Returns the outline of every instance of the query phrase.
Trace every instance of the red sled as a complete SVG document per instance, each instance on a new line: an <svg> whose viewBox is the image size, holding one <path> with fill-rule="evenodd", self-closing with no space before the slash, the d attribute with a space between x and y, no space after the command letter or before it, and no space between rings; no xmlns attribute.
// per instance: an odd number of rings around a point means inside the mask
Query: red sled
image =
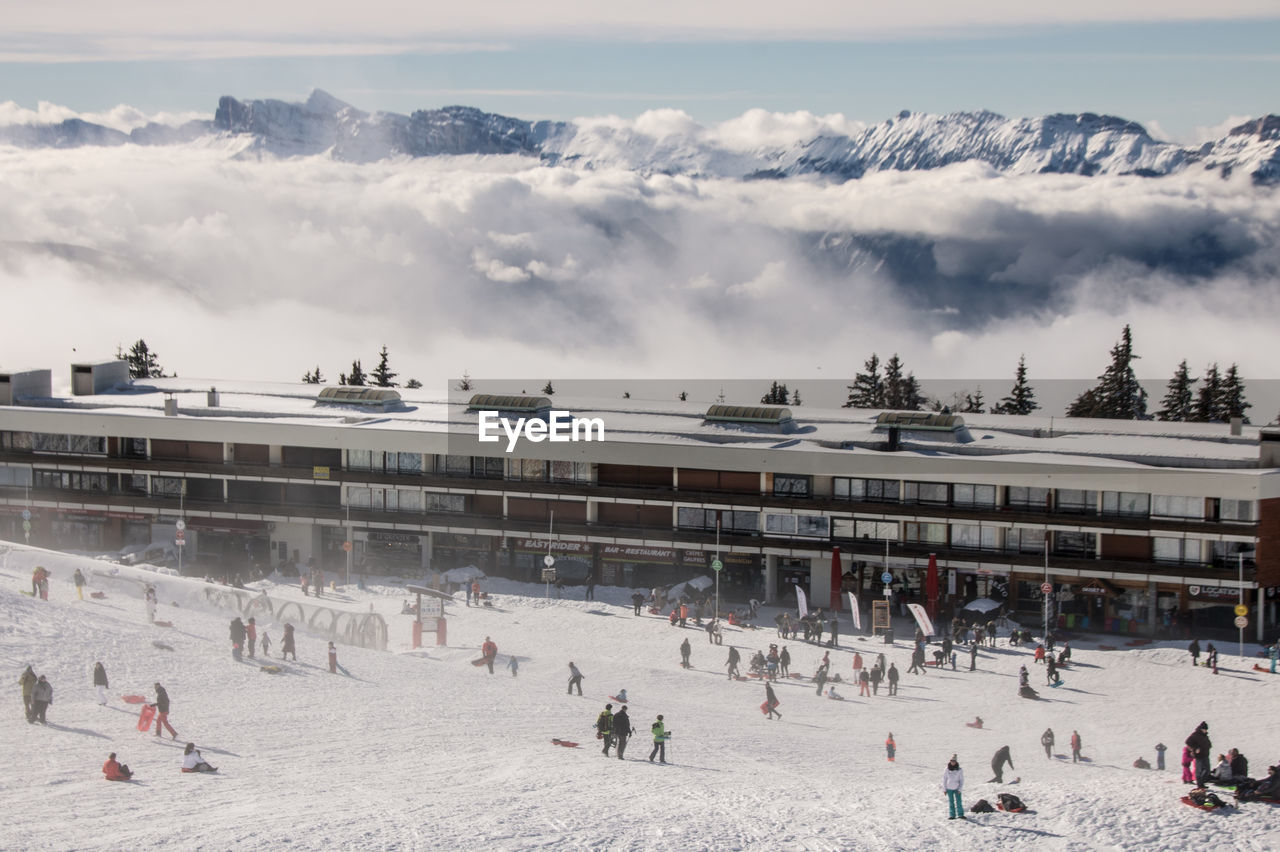
<svg viewBox="0 0 1280 852"><path fill-rule="evenodd" d="M133 694L123 695L122 699L125 703L134 704L141 704L146 703L147 700L145 696Z"/></svg>
<svg viewBox="0 0 1280 852"><path fill-rule="evenodd" d="M626 699L621 699L616 696L610 696L613 701L619 702L623 704L627 704L628 700Z"/></svg>
<svg viewBox="0 0 1280 852"><path fill-rule="evenodd" d="M761 703L760 708L762 714L767 715L769 714L770 706L768 701ZM775 708L780 705L780 701L773 702L773 707Z"/></svg>
<svg viewBox="0 0 1280 852"><path fill-rule="evenodd" d="M1252 668L1256 671L1268 673L1272 673L1268 667L1264 667L1256 663Z"/></svg>
<svg viewBox="0 0 1280 852"><path fill-rule="evenodd" d="M579 743L570 741L562 740L554 737L551 741L554 745L573 748L579 746Z"/></svg>
<svg viewBox="0 0 1280 852"><path fill-rule="evenodd" d="M1209 804L1200 805L1195 802L1188 796L1183 796L1180 800L1182 803L1197 809L1208 811L1216 810L1227 805L1220 806Z"/></svg>
<svg viewBox="0 0 1280 852"><path fill-rule="evenodd" d="M474 666L483 666L488 662L488 658L482 657L481 659L473 660L471 664Z"/></svg>
<svg viewBox="0 0 1280 852"><path fill-rule="evenodd" d="M1025 807L1019 808L1007 809L1001 804L997 802L997 809L1002 811L1006 811L1012 813L1023 813L1027 810Z"/></svg>
<svg viewBox="0 0 1280 852"><path fill-rule="evenodd" d="M156 711L155 705L149 704L145 704L141 709L137 725L137 729L144 732L148 730L155 717Z"/></svg>

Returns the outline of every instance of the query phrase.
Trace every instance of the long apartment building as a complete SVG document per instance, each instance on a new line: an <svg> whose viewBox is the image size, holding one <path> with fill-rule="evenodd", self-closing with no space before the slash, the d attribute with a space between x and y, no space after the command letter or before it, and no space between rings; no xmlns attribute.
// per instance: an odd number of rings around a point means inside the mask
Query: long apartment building
<svg viewBox="0 0 1280 852"><path fill-rule="evenodd" d="M675 402L467 395L379 389L158 380L130 383L123 362L72 365L71 396L54 397L48 369L0 374L0 537L52 548L100 552L181 539L188 573L228 575L315 559L329 573L355 568L413 577L472 564L492 575L537 581L549 553L561 577L648 589L707 574L718 560L722 597L789 600L799 584L813 605L827 607L845 590L865 600L883 595L886 570L895 591L920 599L931 557L940 571L943 610L982 595L996 597L1014 611L1040 612L1047 581L1056 618L1094 630L1146 634L1183 617L1202 627L1231 627L1239 600L1246 606L1251 637L1275 634L1280 557L1280 429L1241 426L727 406ZM509 441L494 416L552 425L585 424L576 441Z"/></svg>

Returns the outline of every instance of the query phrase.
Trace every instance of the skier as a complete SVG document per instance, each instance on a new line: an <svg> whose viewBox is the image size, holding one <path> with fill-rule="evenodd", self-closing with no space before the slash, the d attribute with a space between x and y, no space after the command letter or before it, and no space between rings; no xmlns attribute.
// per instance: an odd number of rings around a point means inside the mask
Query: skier
<svg viewBox="0 0 1280 852"><path fill-rule="evenodd" d="M337 651L334 642L330 641L328 644L328 661L330 673L338 673Z"/></svg>
<svg viewBox="0 0 1280 852"><path fill-rule="evenodd" d="M1208 723L1202 721L1191 735L1186 739L1185 743L1190 749L1195 764L1194 777L1197 785L1202 786L1206 783L1209 770L1209 755L1212 747L1212 743L1208 735Z"/></svg>
<svg viewBox="0 0 1280 852"><path fill-rule="evenodd" d="M891 664L887 674L888 687L890 696L896 695L898 691L899 673L896 668L896 664Z"/></svg>
<svg viewBox="0 0 1280 852"><path fill-rule="evenodd" d="M1188 647L1188 651L1191 656L1193 666L1198 666L1198 658L1200 654L1200 647L1198 639L1193 639Z"/></svg>
<svg viewBox="0 0 1280 852"><path fill-rule="evenodd" d="M952 754L942 778L942 785L947 797L949 809L949 819L965 819L961 795L964 782L964 776L956 755Z"/></svg>
<svg viewBox="0 0 1280 852"><path fill-rule="evenodd" d="M603 742L603 746L602 753L607 757L612 741L613 722L612 703L607 703L604 710L599 714L596 723L597 735Z"/></svg>
<svg viewBox="0 0 1280 852"><path fill-rule="evenodd" d="M1155 749L1157 756L1157 769L1162 772L1165 768L1165 754L1167 747L1162 743L1158 743Z"/></svg>
<svg viewBox="0 0 1280 852"><path fill-rule="evenodd" d="M53 688L44 675L40 675L32 690L31 697L31 714L28 721L33 722L38 720L41 724L47 724L45 716L47 707L53 703Z"/></svg>
<svg viewBox="0 0 1280 852"><path fill-rule="evenodd" d="M133 774L127 765L119 764L116 759L116 752L111 752L101 768L107 781L127 781L131 779Z"/></svg>
<svg viewBox="0 0 1280 852"><path fill-rule="evenodd" d="M1003 783L1003 774L1002 776L1003 765L1007 762L1010 769L1014 768L1011 758L1010 747L1006 745L1000 748L993 756L991 762L991 766L994 776L989 783Z"/></svg>
<svg viewBox="0 0 1280 852"><path fill-rule="evenodd" d="M96 662L93 671L93 683L96 688L99 705L107 705L106 689L108 688L108 681L104 666L101 662Z"/></svg>
<svg viewBox="0 0 1280 852"><path fill-rule="evenodd" d="M201 752L195 748L195 743L190 742L185 745L182 767L182 772L217 772L216 768L204 761Z"/></svg>
<svg viewBox="0 0 1280 852"><path fill-rule="evenodd" d="M229 631L233 658L238 661L242 659L242 649L244 644L246 633L245 625L238 616L231 621Z"/></svg>
<svg viewBox="0 0 1280 852"><path fill-rule="evenodd" d="M19 680L24 707L24 715L27 721L31 722L31 710L33 689L38 679L31 666L29 664L20 676Z"/></svg>
<svg viewBox="0 0 1280 852"><path fill-rule="evenodd" d="M245 626L246 636L248 647L248 656L255 659L256 642L257 638L256 619L251 616Z"/></svg>
<svg viewBox="0 0 1280 852"><path fill-rule="evenodd" d="M680 651L682 659L681 666L687 669L691 668L690 660L691 648L688 638L686 637L680 645Z"/></svg>
<svg viewBox="0 0 1280 852"><path fill-rule="evenodd" d="M736 647L731 645L729 651L727 663L728 679L732 680L736 676L740 676L738 666L740 659L740 654Z"/></svg>
<svg viewBox="0 0 1280 852"><path fill-rule="evenodd" d="M167 720L170 707L170 700L166 690L157 682L153 685L156 693L156 700L154 705L156 709L155 726L154 733L157 737L161 736L162 727L168 729L173 740L176 740L176 732Z"/></svg>
<svg viewBox="0 0 1280 852"><path fill-rule="evenodd" d="M649 762L653 762L655 756L659 756L659 762L665 764L665 744L667 737L663 720L663 715L659 714L651 727L654 740L654 745L649 757Z"/></svg>
<svg viewBox="0 0 1280 852"><path fill-rule="evenodd" d="M47 601L48 596L50 572L42 566L37 568L39 579L38 585L39 587L39 595L41 599Z"/></svg>
<svg viewBox="0 0 1280 852"><path fill-rule="evenodd" d="M157 597L155 587L148 585L144 594L145 599L146 609L148 617L148 621L154 623L157 605Z"/></svg>
<svg viewBox="0 0 1280 852"><path fill-rule="evenodd" d="M491 675L494 673L493 665L497 654L497 647L490 637L486 635L486 639L482 646L482 657Z"/></svg>
<svg viewBox="0 0 1280 852"><path fill-rule="evenodd" d="M291 653L295 662L297 660L295 647L294 632L293 624L287 623L284 626L284 633L282 641L282 659L287 659Z"/></svg>
<svg viewBox="0 0 1280 852"><path fill-rule="evenodd" d="M1046 757L1052 759L1052 749L1055 743L1055 738L1051 728L1047 728L1041 737L1041 743L1045 750Z"/></svg>
<svg viewBox="0 0 1280 852"><path fill-rule="evenodd" d="M1080 754L1082 741L1080 736L1076 730L1073 730L1070 742L1072 753L1072 759L1073 763L1079 762L1081 756Z"/></svg>
<svg viewBox="0 0 1280 852"><path fill-rule="evenodd" d="M571 694L576 685L578 691L578 695L582 696L581 683L583 676L576 666L574 662L570 661L568 665L570 670L570 677L568 683L567 694Z"/></svg>
<svg viewBox="0 0 1280 852"><path fill-rule="evenodd" d="M789 667L791 659L788 649L784 646L781 650L778 660L779 671L782 677L789 677Z"/></svg>
<svg viewBox="0 0 1280 852"><path fill-rule="evenodd" d="M890 762L895 762L896 744L892 733L890 732L885 742L887 756L887 760Z"/></svg>
<svg viewBox="0 0 1280 852"><path fill-rule="evenodd" d="M768 718L772 720L775 715L781 720L781 714L775 708L780 704L774 693L771 684L765 681L766 693L766 705Z"/></svg>
<svg viewBox="0 0 1280 852"><path fill-rule="evenodd" d="M83 588L86 583L85 577L80 568L77 567L74 572L73 577L73 581L75 586L78 599L83 601Z"/></svg>
<svg viewBox="0 0 1280 852"><path fill-rule="evenodd" d="M612 730L615 740L618 759L623 760L628 738L632 735L633 731L625 704L613 718Z"/></svg>

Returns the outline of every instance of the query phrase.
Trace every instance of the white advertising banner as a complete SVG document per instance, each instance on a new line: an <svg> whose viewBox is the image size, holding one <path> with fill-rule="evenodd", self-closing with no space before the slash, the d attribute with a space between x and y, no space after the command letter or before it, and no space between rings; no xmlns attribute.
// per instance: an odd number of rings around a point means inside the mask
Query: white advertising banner
<svg viewBox="0 0 1280 852"><path fill-rule="evenodd" d="M795 586L797 595L798 609L799 617L803 618L808 615L807 597L803 589L798 585Z"/></svg>
<svg viewBox="0 0 1280 852"><path fill-rule="evenodd" d="M926 636L934 635L934 627L924 607L916 603L912 603L907 606L920 628Z"/></svg>
<svg viewBox="0 0 1280 852"><path fill-rule="evenodd" d="M860 610L857 597L853 592L849 592L848 595L850 603L853 622L855 629L861 630Z"/></svg>

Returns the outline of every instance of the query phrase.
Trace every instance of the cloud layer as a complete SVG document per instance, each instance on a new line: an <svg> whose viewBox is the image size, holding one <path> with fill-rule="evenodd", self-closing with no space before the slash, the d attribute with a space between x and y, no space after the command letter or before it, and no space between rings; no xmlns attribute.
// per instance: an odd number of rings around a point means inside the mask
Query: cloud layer
<svg viewBox="0 0 1280 852"><path fill-rule="evenodd" d="M951 378L1008 376L1024 351L1033 378L1090 378L1100 373L1124 322L1133 323L1142 375L1167 378L1178 361L1239 363L1246 378L1276 377L1280 194L1238 180L1185 176L1157 180L1063 176L999 177L983 166L961 165L930 172L877 174L838 185L799 180L745 182L544 167L524 157L434 158L356 166L319 158L243 161L213 147L123 148L25 151L0 149L7 190L0 198L0 278L11 322L0 345L0 370L50 366L59 377L72 359L106 357L141 337L180 375L288 381L317 365L332 380L358 356L368 370L385 343L402 378L442 382L467 370L474 376L727 378L794 377L849 379L870 352L899 352L918 376ZM740 139L767 138L774 128L836 119L747 117Z"/></svg>

